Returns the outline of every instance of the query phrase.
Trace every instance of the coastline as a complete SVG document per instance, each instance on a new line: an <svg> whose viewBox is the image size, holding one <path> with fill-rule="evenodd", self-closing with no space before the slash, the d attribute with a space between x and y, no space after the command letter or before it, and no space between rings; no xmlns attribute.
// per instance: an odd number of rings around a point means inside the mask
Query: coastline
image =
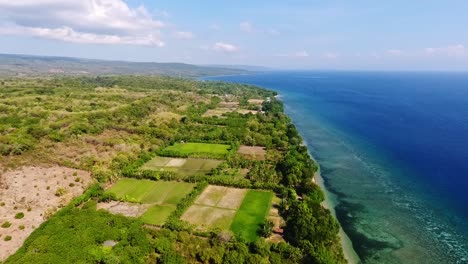
<svg viewBox="0 0 468 264"><path fill-rule="evenodd" d="M358 264L362 262L359 257L355 251L353 247L351 239L348 236L344 231L340 223L340 229L339 234L344 255L349 264ZM331 197L332 194L328 192L324 184L324 180L320 173L320 165L319 168L315 174L313 178L315 183L323 190L325 196L325 200L322 204L325 208L329 209L332 214L336 219L335 205ZM314 160L317 164L319 163Z"/></svg>

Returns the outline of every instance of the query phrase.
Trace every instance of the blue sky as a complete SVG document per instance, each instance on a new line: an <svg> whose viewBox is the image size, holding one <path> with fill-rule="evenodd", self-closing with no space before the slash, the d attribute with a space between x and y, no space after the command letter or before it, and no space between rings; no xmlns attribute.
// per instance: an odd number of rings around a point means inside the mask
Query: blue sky
<svg viewBox="0 0 468 264"><path fill-rule="evenodd" d="M114 0L0 0L0 53L11 53L78 57L137 61L182 62L197 64L237 64L260 65L278 68L299 69L408 70L468 70L468 1L449 0L441 1L404 0L382 1L361 0L333 1L294 0L286 1L265 0L235 1L220 1L202 0L198 1Z"/></svg>

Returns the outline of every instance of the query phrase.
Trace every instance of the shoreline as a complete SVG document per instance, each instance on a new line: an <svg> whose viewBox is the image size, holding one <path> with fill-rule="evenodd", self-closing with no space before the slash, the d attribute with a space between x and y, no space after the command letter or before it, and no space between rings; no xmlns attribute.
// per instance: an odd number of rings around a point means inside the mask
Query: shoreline
<svg viewBox="0 0 468 264"><path fill-rule="evenodd" d="M352 242L348 235L344 231L340 222L340 228L339 235L344 255L348 263L353 264L358 264L362 262L353 247ZM325 200L322 204L325 208L329 209L332 214L339 223L336 217L336 213L334 208L335 206L331 197L332 193L328 192L324 184L324 180L320 173L320 165L319 168L314 175L314 181L323 191L325 196ZM314 160L317 164L319 163Z"/></svg>

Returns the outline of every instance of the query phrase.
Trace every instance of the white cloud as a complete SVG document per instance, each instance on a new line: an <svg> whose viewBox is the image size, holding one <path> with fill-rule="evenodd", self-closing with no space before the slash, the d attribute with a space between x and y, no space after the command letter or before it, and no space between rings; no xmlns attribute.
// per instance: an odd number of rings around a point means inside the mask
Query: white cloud
<svg viewBox="0 0 468 264"><path fill-rule="evenodd" d="M159 38L158 36L148 35L139 37L137 36L124 36L100 34L79 32L75 31L71 28L67 27L53 28L55 29L32 27L24 27L16 26L18 27L0 28L0 34L9 35L24 35L44 38L64 41L67 42L87 44L122 44L145 45L153 45L161 47L165 45Z"/></svg>
<svg viewBox="0 0 468 264"><path fill-rule="evenodd" d="M266 31L267 34L273 36L279 36L280 34L280 32L274 29L270 29Z"/></svg>
<svg viewBox="0 0 468 264"><path fill-rule="evenodd" d="M218 31L219 30L221 30L221 26L217 24L211 24L209 27L210 29Z"/></svg>
<svg viewBox="0 0 468 264"><path fill-rule="evenodd" d="M403 54L403 51L396 49L390 49L386 51L387 53L388 54L394 56L399 56Z"/></svg>
<svg viewBox="0 0 468 264"><path fill-rule="evenodd" d="M183 31L179 31L174 33L174 37L178 38L179 39L186 39L184 40L191 39L192 39L196 36L191 32Z"/></svg>
<svg viewBox="0 0 468 264"><path fill-rule="evenodd" d="M468 56L468 51L463 44L456 44L454 45L450 45L445 47L431 48L427 48L424 50L425 54L430 55L441 55L453 57L464 57Z"/></svg>
<svg viewBox="0 0 468 264"><path fill-rule="evenodd" d="M274 56L281 57L298 58L305 58L310 57L309 53L306 51L298 51L293 53L279 54Z"/></svg>
<svg viewBox="0 0 468 264"><path fill-rule="evenodd" d="M242 31L250 33L254 30L252 25L248 22L241 22L239 26L241 30Z"/></svg>
<svg viewBox="0 0 468 264"><path fill-rule="evenodd" d="M309 56L308 52L304 51L300 51L295 53L294 52L294 57L302 58L306 57L310 57Z"/></svg>
<svg viewBox="0 0 468 264"><path fill-rule="evenodd" d="M337 53L333 52L328 52L324 54L323 57L327 58L325 59L330 59L335 60L333 59L337 59L341 56Z"/></svg>
<svg viewBox="0 0 468 264"><path fill-rule="evenodd" d="M33 36L70 42L101 44L126 44L163 46L164 44L160 37L160 30L164 27L164 23L156 19L142 6L131 8L122 0L89 0L73 1L51 0L24 0L20 1L0 0L0 7L1 13L0 20L0 34Z"/></svg>
<svg viewBox="0 0 468 264"><path fill-rule="evenodd" d="M218 42L214 44L213 49L217 51L227 52L230 53L238 51L239 49L238 47L232 44L227 43L223 42Z"/></svg>

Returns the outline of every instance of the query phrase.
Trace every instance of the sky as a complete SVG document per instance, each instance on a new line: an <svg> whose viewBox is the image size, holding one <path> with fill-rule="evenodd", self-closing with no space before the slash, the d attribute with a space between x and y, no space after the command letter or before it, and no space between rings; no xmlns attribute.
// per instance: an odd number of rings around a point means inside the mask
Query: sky
<svg viewBox="0 0 468 264"><path fill-rule="evenodd" d="M254 65L282 69L337 69L360 70L445 70L468 71L468 0L398 0L386 1L364 0L283 0L193 1L165 0L0 0L0 53L60 56L131 61L180 62L193 64Z"/></svg>

